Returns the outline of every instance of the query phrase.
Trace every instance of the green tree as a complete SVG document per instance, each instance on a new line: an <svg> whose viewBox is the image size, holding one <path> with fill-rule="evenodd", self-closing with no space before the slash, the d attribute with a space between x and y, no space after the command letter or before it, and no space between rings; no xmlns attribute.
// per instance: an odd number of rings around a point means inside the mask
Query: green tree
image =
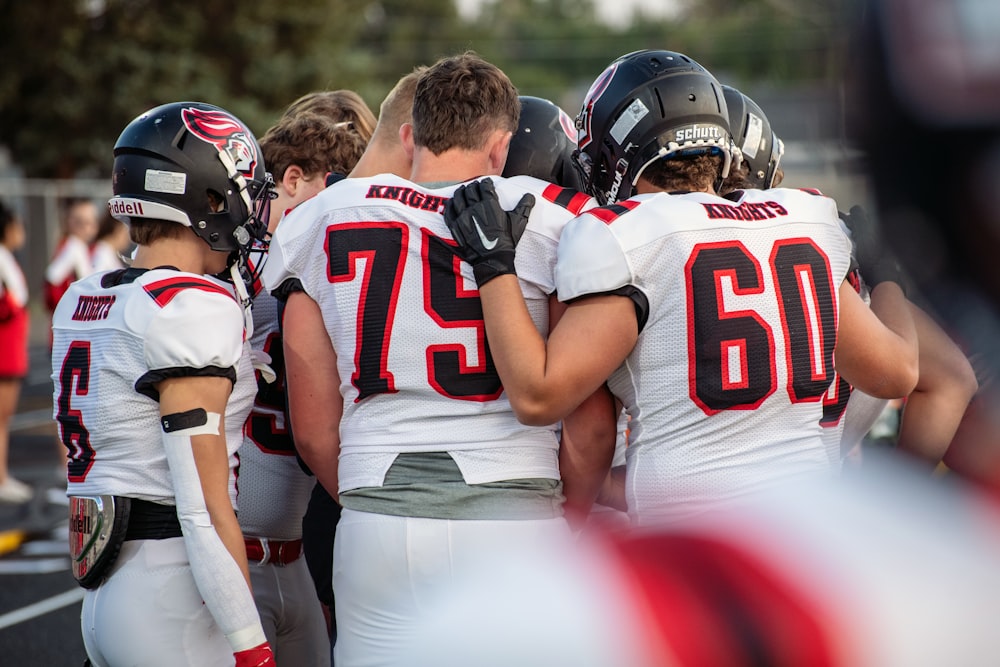
<svg viewBox="0 0 1000 667"><path fill-rule="evenodd" d="M44 3L7 2L0 44L0 61L15 64L0 73L0 143L9 147L15 160L32 176L69 177L90 166L106 174L110 165L110 147L121 128L141 111L161 103L183 99L211 102L232 111L258 132L263 132L285 105L299 95L335 80L341 53L351 45L350 35L360 27L359 10L364 3L356 0L295 0L293 9L286 4L202 0L197 3L181 3L170 0L107 0L103 1L55 0Z"/></svg>
<svg viewBox="0 0 1000 667"><path fill-rule="evenodd" d="M0 63L0 141L29 176L70 177L80 174L107 175L111 162L111 146L125 124L143 110L164 102L186 99L213 103L232 111L261 135L290 101L312 90L346 88L357 90L374 110L397 79L417 65L430 64L442 56L471 49L503 68L522 93L549 98L574 115L592 80L618 55L647 47L685 52L715 72L746 80L828 80L838 74L839 62L832 45L837 28L835 3L848 0L689 0L674 20L639 16L628 26L614 29L596 20L594 0L485 0L476 19L459 18L453 0L287 0L277 3L202 0L192 3L169 0L0 0Z"/></svg>

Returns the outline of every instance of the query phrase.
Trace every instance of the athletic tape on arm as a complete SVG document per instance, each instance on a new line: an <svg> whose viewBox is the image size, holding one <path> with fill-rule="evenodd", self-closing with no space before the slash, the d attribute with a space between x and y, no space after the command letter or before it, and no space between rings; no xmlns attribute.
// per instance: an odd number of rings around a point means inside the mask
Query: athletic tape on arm
<svg viewBox="0 0 1000 667"><path fill-rule="evenodd" d="M198 409L165 416L161 420L167 460L174 483L177 513L194 577L205 604L235 652L255 647L266 641L253 598L241 571L216 532L207 509L193 452L191 437L199 435L220 435L220 414Z"/></svg>

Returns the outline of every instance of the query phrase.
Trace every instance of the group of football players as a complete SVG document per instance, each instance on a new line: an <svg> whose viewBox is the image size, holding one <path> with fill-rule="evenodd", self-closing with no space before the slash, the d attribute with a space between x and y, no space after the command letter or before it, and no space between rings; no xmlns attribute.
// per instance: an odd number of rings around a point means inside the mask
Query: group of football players
<svg viewBox="0 0 1000 667"><path fill-rule="evenodd" d="M53 314L54 411L68 456L73 572L86 590L81 627L91 664L412 665L923 664L937 653L901 652L895 641L907 622L934 624L977 616L952 607L914 619L899 587L951 588L987 606L998 581L965 547L992 554L998 537L974 511L962 527L941 521L948 546L912 557L920 566L881 572L897 554L920 549L923 524L899 522L893 535L875 526L909 501L912 480L893 472L845 497L828 485L841 468L844 423L870 423L888 400L957 387L947 422L919 454L938 461L976 387L964 355L891 279L867 286L858 278L850 235L833 200L814 190L780 189L782 145L759 106L685 54L648 49L620 56L595 78L575 121L548 100L522 96L502 70L472 52L447 57L402 77L375 117L349 90L309 95L293 103L259 143L246 125L223 108L191 101L149 109L127 125L115 145L112 214L128 223L137 249L130 266L73 283ZM627 511L634 528L607 540L578 535L596 498ZM924 580L939 563L963 564L953 580ZM842 582L838 578L861 559L872 571ZM995 651L985 627L975 650ZM855 529L861 537L845 546L840 531ZM851 416L856 395L871 402Z"/></svg>

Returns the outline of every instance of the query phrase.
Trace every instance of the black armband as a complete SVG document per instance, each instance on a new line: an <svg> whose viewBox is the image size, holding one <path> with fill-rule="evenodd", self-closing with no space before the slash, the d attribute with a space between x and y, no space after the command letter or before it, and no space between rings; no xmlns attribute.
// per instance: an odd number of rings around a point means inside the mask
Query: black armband
<svg viewBox="0 0 1000 667"><path fill-rule="evenodd" d="M205 425L208 421L207 413L205 409L201 408L196 408L183 412L175 413L161 417L161 425L164 432L167 433L174 432Z"/></svg>

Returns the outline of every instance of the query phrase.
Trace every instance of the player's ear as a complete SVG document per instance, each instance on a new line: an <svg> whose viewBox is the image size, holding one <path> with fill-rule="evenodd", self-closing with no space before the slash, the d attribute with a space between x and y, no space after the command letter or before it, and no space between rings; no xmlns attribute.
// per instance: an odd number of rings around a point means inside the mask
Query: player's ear
<svg viewBox="0 0 1000 667"><path fill-rule="evenodd" d="M412 163L414 152L413 127L412 123L403 123L400 127L399 132L399 136L402 147L408 158Z"/></svg>
<svg viewBox="0 0 1000 667"><path fill-rule="evenodd" d="M290 197L294 197L298 186L304 175L302 168L295 164L291 164L286 169L281 179L281 184L285 191Z"/></svg>
<svg viewBox="0 0 1000 667"><path fill-rule="evenodd" d="M488 142L489 152L488 151L489 167L488 175L498 175L502 174L506 162L513 133L509 131L497 130L489 136Z"/></svg>

